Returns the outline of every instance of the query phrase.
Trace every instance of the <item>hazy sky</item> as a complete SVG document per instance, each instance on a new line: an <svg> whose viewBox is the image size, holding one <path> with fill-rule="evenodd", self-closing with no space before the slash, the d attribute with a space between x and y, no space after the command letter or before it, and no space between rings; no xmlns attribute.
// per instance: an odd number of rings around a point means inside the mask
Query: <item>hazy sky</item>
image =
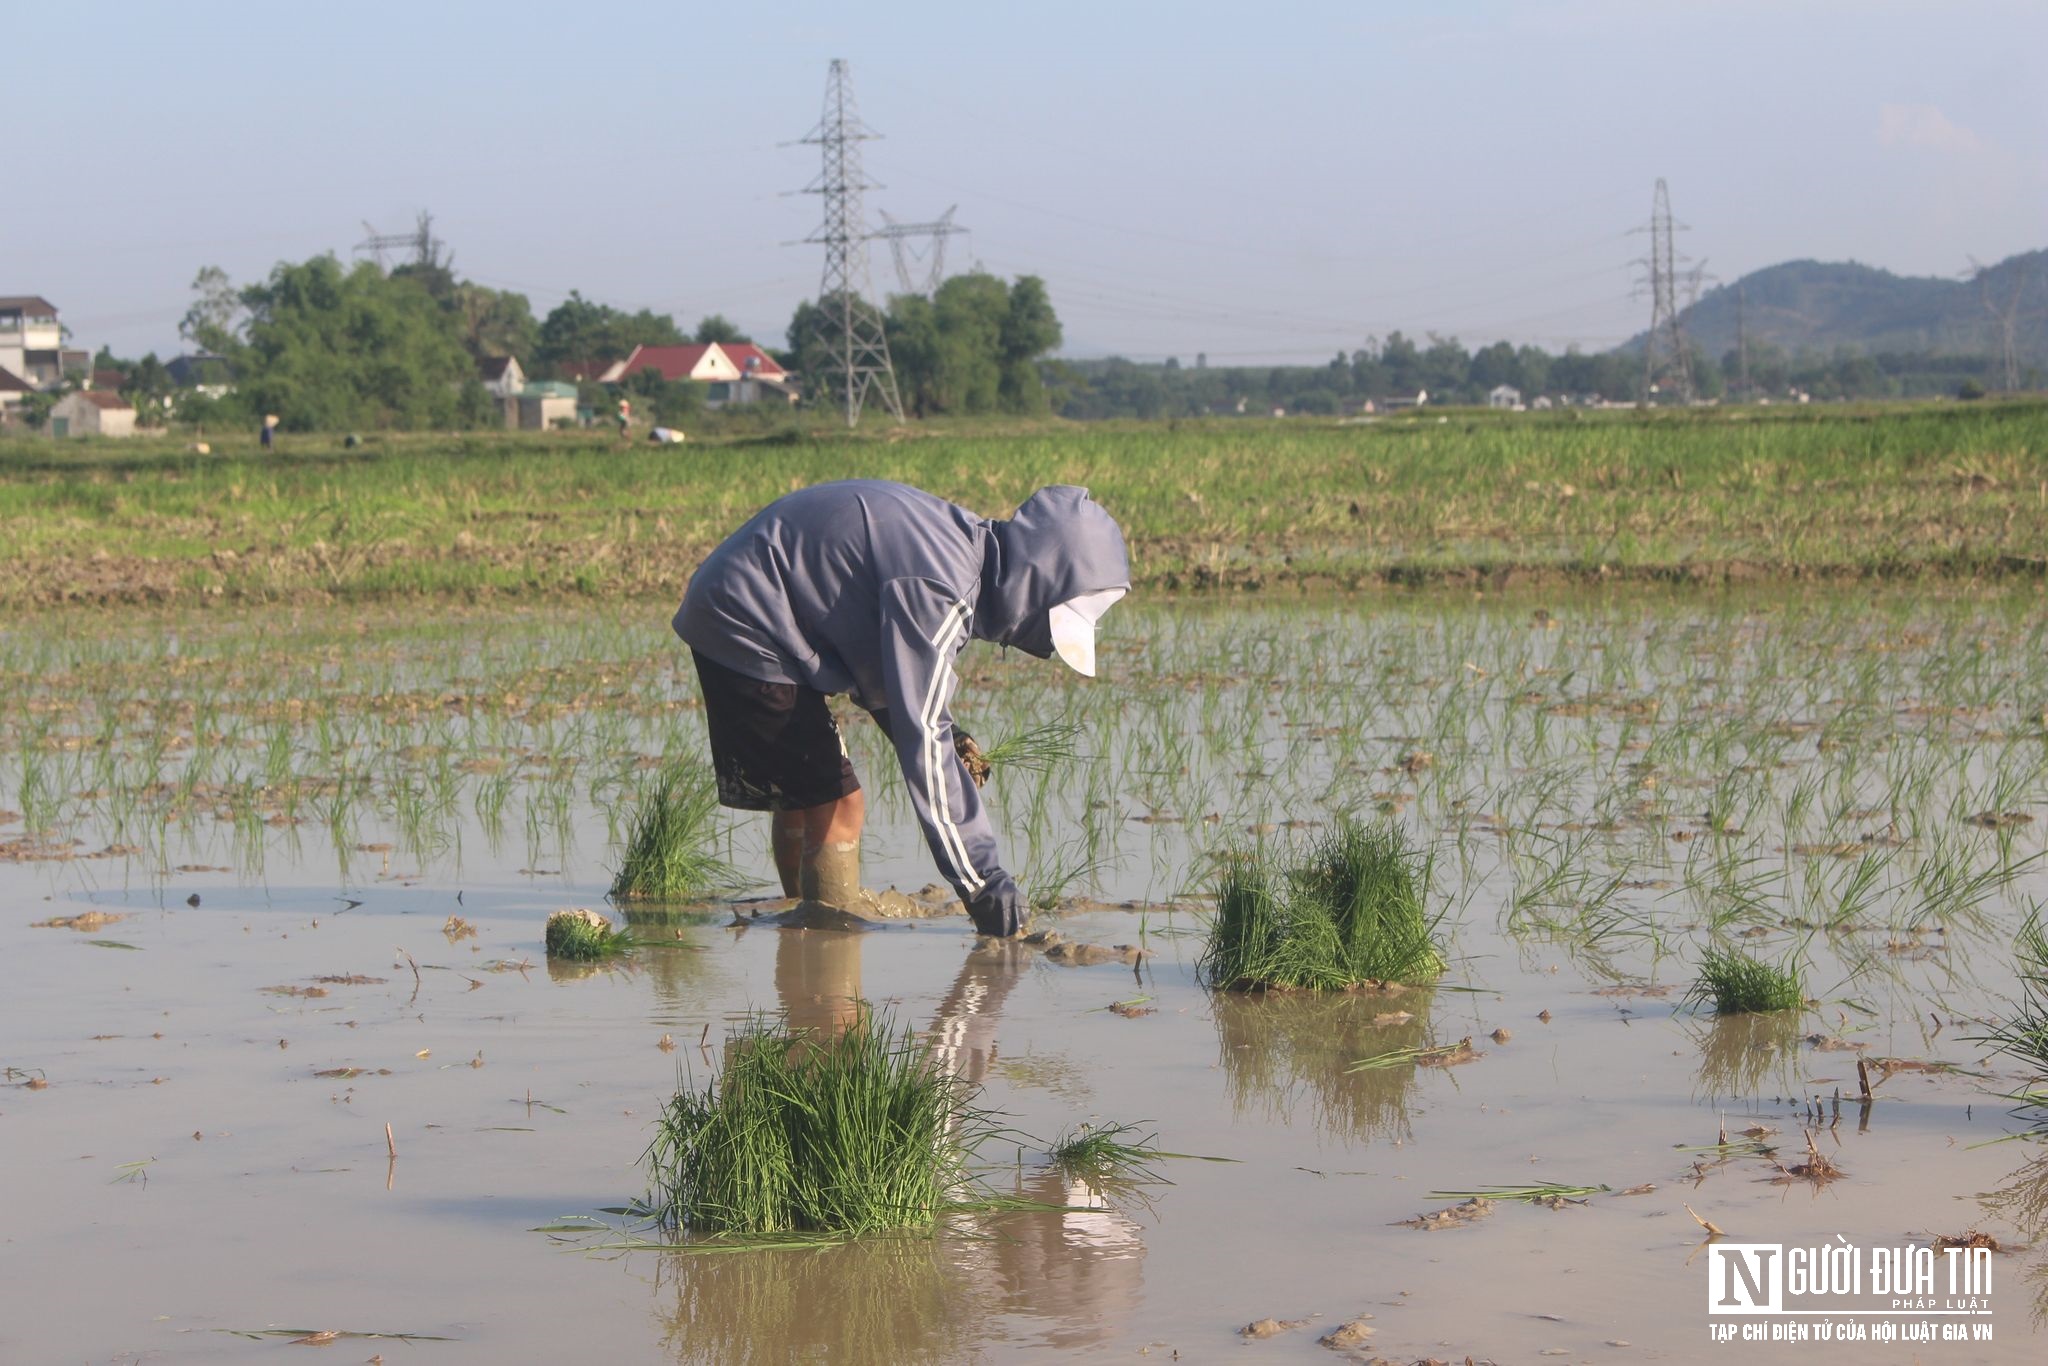
<svg viewBox="0 0 2048 1366"><path fill-rule="evenodd" d="M171 354L195 270L218 263L240 282L323 250L347 257L367 221L395 233L428 207L462 275L527 292L538 316L568 294L695 319L719 311L771 342L818 283L819 249L795 245L817 222L817 149L793 144L817 122L828 60L848 58L862 114L884 140L868 143L869 207L914 222L959 205L948 266L1045 276L1073 354L1314 362L1388 330L1604 348L1642 327L1649 303L1630 296L1656 178L1667 178L1685 249L1722 281L1787 258L1853 259L1908 274L1947 274L2048 243L2048 128L2040 88L2048 3L1584 0L1559 3L1145 3L656 5L586 9L558 3L116 3L83 22L72 5L11 5L4 23L13 134L0 236L0 293L40 293L57 304L80 345ZM887 249L876 248L876 284L894 287Z"/></svg>

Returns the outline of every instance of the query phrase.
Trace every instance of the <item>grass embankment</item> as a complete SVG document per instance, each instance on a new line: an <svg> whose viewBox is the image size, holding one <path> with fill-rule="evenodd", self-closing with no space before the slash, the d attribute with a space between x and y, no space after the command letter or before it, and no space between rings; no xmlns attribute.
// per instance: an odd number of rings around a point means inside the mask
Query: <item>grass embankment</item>
<svg viewBox="0 0 2048 1366"><path fill-rule="evenodd" d="M0 603L578 594L676 596L702 553L769 499L807 483L856 476L902 479L996 516L1047 482L1085 483L1126 525L1141 588L1343 586L1623 577L1689 580L2040 573L2048 547L2048 404L1493 416L1465 411L1362 423L1230 420L1173 424L928 425L847 433L817 430L653 448L586 434L377 437L351 451L336 437L288 437L268 456L250 438L215 439L213 455L191 454L184 439L0 443Z"/></svg>

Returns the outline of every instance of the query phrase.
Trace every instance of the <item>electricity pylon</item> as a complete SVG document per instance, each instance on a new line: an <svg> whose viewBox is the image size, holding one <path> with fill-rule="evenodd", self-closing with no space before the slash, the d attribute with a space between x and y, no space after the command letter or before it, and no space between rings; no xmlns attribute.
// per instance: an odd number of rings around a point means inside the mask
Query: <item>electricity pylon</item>
<svg viewBox="0 0 2048 1366"><path fill-rule="evenodd" d="M846 61L835 59L830 64L822 118L802 142L821 146L822 171L803 191L823 197L823 222L805 241L825 246L818 305L818 339L826 358L825 375L815 377L829 387L843 406L849 427L857 425L865 401L872 392L899 422L903 412L880 312L870 298L867 227L862 213L862 192L876 186L864 177L859 144L878 136L863 124L855 104Z"/></svg>
<svg viewBox="0 0 2048 1366"><path fill-rule="evenodd" d="M898 281L903 294L933 295L943 279L947 236L969 231L952 221L957 205L949 207L937 220L924 223L898 223L884 210L880 214L885 226L872 232L872 236L889 242ZM913 263L924 265L924 277L921 283L914 277ZM909 244L916 238L929 238L929 244L922 249Z"/></svg>
<svg viewBox="0 0 2048 1366"><path fill-rule="evenodd" d="M1689 403L1695 395L1690 353L1679 318L1677 263L1689 259L1675 251L1674 234L1686 227L1673 222L1665 180L1659 178L1655 187L1652 218L1647 228L1651 238L1650 255L1639 263L1647 268L1646 286L1652 301L1652 322L1645 338L1643 398L1647 403L1651 391L1670 386L1681 403ZM1688 289L1696 292L1701 276L1699 267L1688 274Z"/></svg>
<svg viewBox="0 0 2048 1366"><path fill-rule="evenodd" d="M416 228L412 233L380 234L367 220L363 223L366 233L365 240L355 245L354 250L358 255L369 253L373 255L380 270L386 268L386 251L411 249L414 264L423 267L438 264L440 251L444 244L432 235L432 215L423 209L418 215Z"/></svg>

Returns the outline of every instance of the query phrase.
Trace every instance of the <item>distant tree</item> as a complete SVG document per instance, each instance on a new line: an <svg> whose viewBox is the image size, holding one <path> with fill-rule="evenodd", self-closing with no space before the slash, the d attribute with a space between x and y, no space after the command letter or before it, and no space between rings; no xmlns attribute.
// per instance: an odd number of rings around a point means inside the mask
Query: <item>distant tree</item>
<svg viewBox="0 0 2048 1366"><path fill-rule="evenodd" d="M680 345L685 339L672 317L644 309L632 314L584 299L573 290L568 299L549 313L540 326L536 357L541 367L552 367L563 362L602 359L624 359L636 345Z"/></svg>
<svg viewBox="0 0 2048 1366"><path fill-rule="evenodd" d="M163 400L174 393L175 387L168 372L154 352L150 352L128 369L121 392L128 397L131 404L139 409L147 405L161 409Z"/></svg>
<svg viewBox="0 0 2048 1366"><path fill-rule="evenodd" d="M1380 350L1379 359L1389 394L1411 396L1424 385L1424 370L1421 353L1414 342L1398 331L1390 332Z"/></svg>
<svg viewBox="0 0 2048 1366"><path fill-rule="evenodd" d="M1061 345L1063 333L1042 278L1030 275L1019 277L1008 290L1007 306L999 333L1001 375L999 385L1000 403L1006 411L1025 415L1043 412L1048 407L1039 368L1040 359Z"/></svg>
<svg viewBox="0 0 2048 1366"><path fill-rule="evenodd" d="M233 351L239 341L239 330L246 317L242 292L234 286L225 272L217 266L207 266L199 271L191 287L196 298L180 322L179 336L205 351L225 356Z"/></svg>
<svg viewBox="0 0 2048 1366"><path fill-rule="evenodd" d="M736 324L720 314L714 313L701 318L692 339L698 344L721 343L748 344L752 339L743 333Z"/></svg>
<svg viewBox="0 0 2048 1366"><path fill-rule="evenodd" d="M355 427L449 427L464 420L460 394L475 374L454 317L414 280L386 276L368 261L346 269L330 254L297 264L279 263L265 282L242 291L241 299L249 314L237 385L253 413L276 413L291 430L344 430Z"/></svg>
<svg viewBox="0 0 2048 1366"><path fill-rule="evenodd" d="M1471 388L1483 394L1498 386L1505 385L1518 389L1525 387L1521 359L1513 346L1504 341L1482 348L1472 356L1469 367L1469 383Z"/></svg>
<svg viewBox="0 0 2048 1366"><path fill-rule="evenodd" d="M1003 334L1010 312L1007 286L995 276L979 272L949 277L933 295L933 313L937 334L933 382L937 393L939 411L961 414L994 412L1001 404L1008 351Z"/></svg>
<svg viewBox="0 0 2048 1366"><path fill-rule="evenodd" d="M447 302L459 321L465 347L475 360L522 356L526 363L534 363L541 333L525 294L508 291L500 291L465 281L458 284Z"/></svg>

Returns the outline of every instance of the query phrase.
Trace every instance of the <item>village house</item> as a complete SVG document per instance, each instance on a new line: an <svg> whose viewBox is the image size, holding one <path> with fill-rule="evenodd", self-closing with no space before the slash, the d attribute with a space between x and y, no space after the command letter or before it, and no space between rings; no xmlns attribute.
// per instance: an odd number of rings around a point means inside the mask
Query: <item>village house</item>
<svg viewBox="0 0 2048 1366"><path fill-rule="evenodd" d="M54 438L99 436L112 438L134 436L137 412L116 394L97 390L79 390L63 396L51 409L47 419L47 431Z"/></svg>
<svg viewBox="0 0 2048 1366"><path fill-rule="evenodd" d="M90 371L90 353L63 347L63 330L55 306L39 296L0 296L0 369L37 390L53 389L69 375L84 378Z"/></svg>
<svg viewBox="0 0 2048 1366"><path fill-rule="evenodd" d="M516 417L506 425L528 430L548 430L575 425L578 420L577 387L573 384L560 381L534 381L526 384L515 401Z"/></svg>
<svg viewBox="0 0 2048 1366"><path fill-rule="evenodd" d="M1521 410L1523 406L1522 394L1518 389L1506 384L1500 384L1487 392L1487 407L1494 409Z"/></svg>
<svg viewBox="0 0 2048 1366"><path fill-rule="evenodd" d="M502 400L516 399L525 387L527 380L517 357L484 358L479 363L480 376L484 389L495 398Z"/></svg>
<svg viewBox="0 0 2048 1366"><path fill-rule="evenodd" d="M601 376L608 383L651 369L670 382L691 381L707 385L706 406L713 409L766 401L772 398L794 404L797 394L785 370L753 343L704 343L668 346L639 346L616 369Z"/></svg>
<svg viewBox="0 0 2048 1366"><path fill-rule="evenodd" d="M17 406L25 396L36 392L33 386L6 369L0 367L0 414L9 413Z"/></svg>

